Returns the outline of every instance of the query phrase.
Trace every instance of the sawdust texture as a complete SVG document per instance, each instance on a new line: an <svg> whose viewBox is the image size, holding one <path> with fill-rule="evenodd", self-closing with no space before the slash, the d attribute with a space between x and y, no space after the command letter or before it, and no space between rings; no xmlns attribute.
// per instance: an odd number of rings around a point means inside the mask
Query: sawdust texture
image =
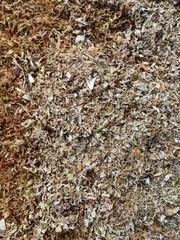
<svg viewBox="0 0 180 240"><path fill-rule="evenodd" d="M151 239L175 240L179 239L179 195L180 191L179 184L179 107L180 21L179 1L157 1L139 0L117 1L77 0L71 1L41 0L20 1L5 0L1 2L0 73L0 238L5 239L34 239L105 240Z"/></svg>

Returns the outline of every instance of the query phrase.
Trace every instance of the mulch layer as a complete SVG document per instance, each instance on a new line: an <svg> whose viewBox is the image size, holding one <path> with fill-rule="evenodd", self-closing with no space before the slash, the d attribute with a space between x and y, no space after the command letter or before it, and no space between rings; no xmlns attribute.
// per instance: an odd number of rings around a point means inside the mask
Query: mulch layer
<svg viewBox="0 0 180 240"><path fill-rule="evenodd" d="M7 0L2 2L0 7L1 25L0 49L1 53L0 68L0 238L13 240L18 239L98 240L136 240L140 239L151 240L178 240L180 234L179 227L180 223L179 152L179 107L180 21L179 1L167 1L133 0L123 1L43 0L17 1Z"/></svg>

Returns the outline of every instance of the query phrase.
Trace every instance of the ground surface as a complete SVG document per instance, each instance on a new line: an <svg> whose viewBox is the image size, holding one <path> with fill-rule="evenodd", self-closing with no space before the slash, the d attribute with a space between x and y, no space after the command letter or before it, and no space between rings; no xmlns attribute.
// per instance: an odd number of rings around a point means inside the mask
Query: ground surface
<svg viewBox="0 0 180 240"><path fill-rule="evenodd" d="M180 19L178 1L125 1L126 5L121 1L101 1L14 1L8 0L1 3L1 33L0 45L1 49L0 90L1 112L0 147L0 238L5 239L102 239L110 240L129 239L179 239L179 159L178 106L180 48L179 39Z"/></svg>

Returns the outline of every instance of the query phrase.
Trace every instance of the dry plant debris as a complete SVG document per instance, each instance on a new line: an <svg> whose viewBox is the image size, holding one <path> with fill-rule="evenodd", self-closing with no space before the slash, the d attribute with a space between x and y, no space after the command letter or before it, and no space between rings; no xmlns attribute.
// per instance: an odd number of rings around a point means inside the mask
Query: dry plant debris
<svg viewBox="0 0 180 240"><path fill-rule="evenodd" d="M72 1L4 0L1 4L1 31L0 46L1 50L0 71L0 98L1 106L0 118L1 122L0 129L1 140L0 157L0 238L5 239L102 239L106 240L133 239L155 239L174 240L179 239L179 164L179 71L180 55L179 32L180 26L179 1L157 1L139 0L118 1L76 0Z"/></svg>

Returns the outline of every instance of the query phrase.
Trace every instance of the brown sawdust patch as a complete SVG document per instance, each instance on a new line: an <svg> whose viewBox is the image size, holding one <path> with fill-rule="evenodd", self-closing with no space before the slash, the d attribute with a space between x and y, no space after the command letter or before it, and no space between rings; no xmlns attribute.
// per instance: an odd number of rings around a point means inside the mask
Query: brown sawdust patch
<svg viewBox="0 0 180 240"><path fill-rule="evenodd" d="M179 5L178 1L42 1L35 0L27 1L9 1L2 1L0 13L1 17L2 31L0 42L1 53L0 88L0 133L1 139L0 158L0 236L5 239L86 239L178 239L179 233L179 145L178 118L179 104L178 100L179 78Z"/></svg>

